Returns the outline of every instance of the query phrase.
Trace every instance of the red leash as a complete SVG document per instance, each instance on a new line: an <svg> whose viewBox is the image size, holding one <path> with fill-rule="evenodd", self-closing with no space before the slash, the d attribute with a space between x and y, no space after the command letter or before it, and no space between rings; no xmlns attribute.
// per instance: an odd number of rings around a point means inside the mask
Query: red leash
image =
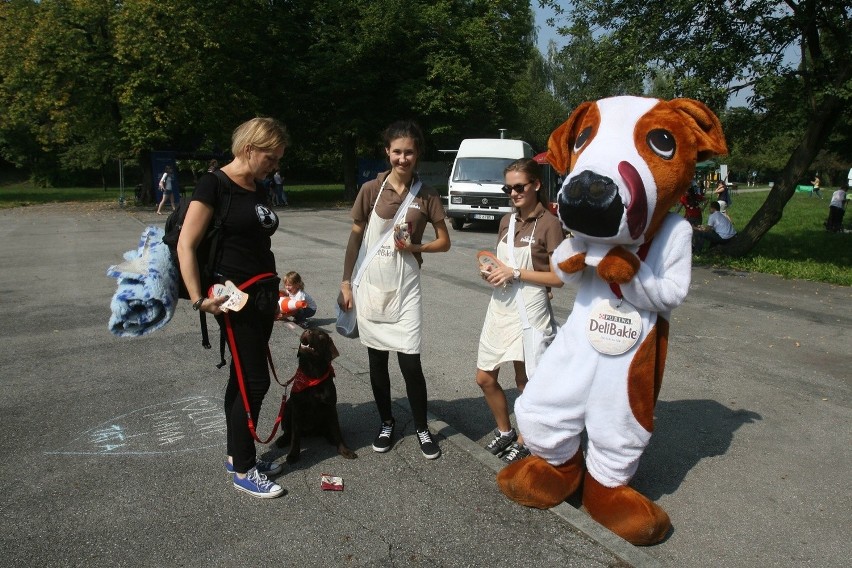
<svg viewBox="0 0 852 568"><path fill-rule="evenodd" d="M256 441L262 444L268 444L275 435L282 421L287 400L287 386L292 383L295 377L286 383L281 383L275 370L268 343L266 348L268 363L276 382L285 388L280 408L271 433L265 441L260 439L257 434L255 425L251 415L250 407L244 381L244 377L236 343L228 312L224 312L224 318L227 337L244 406L247 416L249 430ZM275 273L263 273L252 278L237 287L243 291L260 280L275 276Z"/></svg>

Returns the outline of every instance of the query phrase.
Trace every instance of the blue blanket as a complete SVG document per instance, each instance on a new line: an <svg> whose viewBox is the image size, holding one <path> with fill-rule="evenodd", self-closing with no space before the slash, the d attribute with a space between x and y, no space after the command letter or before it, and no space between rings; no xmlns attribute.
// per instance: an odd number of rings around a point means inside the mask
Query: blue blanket
<svg viewBox="0 0 852 568"><path fill-rule="evenodd" d="M161 241L165 231L161 227L148 226L142 233L138 248L124 254L125 262L109 267L107 275L117 279L118 286L111 302L112 315L109 322L109 329L114 335L135 337L147 334L166 325L173 317L178 298L179 271L172 261L170 249Z"/></svg>

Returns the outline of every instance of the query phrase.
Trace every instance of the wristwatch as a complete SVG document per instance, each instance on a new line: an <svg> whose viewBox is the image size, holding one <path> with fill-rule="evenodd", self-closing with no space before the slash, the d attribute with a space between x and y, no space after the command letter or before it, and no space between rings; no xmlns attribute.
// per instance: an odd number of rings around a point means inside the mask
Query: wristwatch
<svg viewBox="0 0 852 568"><path fill-rule="evenodd" d="M202 304L205 299L206 298L202 296L192 304L193 311L194 310L198 312Z"/></svg>
<svg viewBox="0 0 852 568"><path fill-rule="evenodd" d="M520 277L521 275L520 270L516 268L517 269L513 269L513 280L516 281L520 281Z"/></svg>

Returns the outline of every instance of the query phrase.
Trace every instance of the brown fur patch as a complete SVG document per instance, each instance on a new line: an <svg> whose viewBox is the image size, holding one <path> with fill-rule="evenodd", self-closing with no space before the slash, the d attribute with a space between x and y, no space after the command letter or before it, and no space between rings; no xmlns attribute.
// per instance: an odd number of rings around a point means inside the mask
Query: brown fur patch
<svg viewBox="0 0 852 568"><path fill-rule="evenodd" d="M575 108L567 120L551 133L548 142L547 160L560 174L564 174L572 168L580 153L575 153L573 145L579 134L587 127L591 127L590 140L596 135L600 122L600 112L595 102L584 102Z"/></svg>
<svg viewBox="0 0 852 568"><path fill-rule="evenodd" d="M656 356L657 360L656 365L654 393L654 401L656 404L661 387L667 356L669 329L670 323L664 318L658 316L656 325L657 331L657 345Z"/></svg>
<svg viewBox="0 0 852 568"><path fill-rule="evenodd" d="M609 283L624 284L630 281L640 269L640 259L634 254L619 245L609 250L597 267L597 273L604 281Z"/></svg>
<svg viewBox="0 0 852 568"><path fill-rule="evenodd" d="M669 210L675 205L688 188L694 175L696 161L701 161L714 155L727 154L727 149L720 122L714 113L701 102L684 98L670 101L660 101L651 111L640 118L634 131L634 142L638 151L653 173L657 188L657 205L645 233L646 241L655 234ZM668 130L676 140L675 154L667 161L652 151L645 139L649 132L656 129Z"/></svg>
<svg viewBox="0 0 852 568"><path fill-rule="evenodd" d="M578 489L583 477L584 463L581 447L572 458L558 466L553 466L539 456L531 456L510 464L501 470L497 476L498 485L503 493L512 500L524 506L544 509L554 507L568 498Z"/></svg>
<svg viewBox="0 0 852 568"><path fill-rule="evenodd" d="M641 426L649 432L653 432L653 414L656 398L655 394L656 386L657 352L657 330L655 326L638 348L631 362L628 372L628 394L630 406L634 416Z"/></svg>
<svg viewBox="0 0 852 568"><path fill-rule="evenodd" d="M561 262L557 265L562 271L569 274L581 271L585 268L585 263L586 253L578 253Z"/></svg>
<svg viewBox="0 0 852 568"><path fill-rule="evenodd" d="M656 504L627 485L623 485L612 488L602 486L588 471L585 475L582 498L584 507L593 519L619 536L637 546L653 545L663 540L671 528L671 522L666 512Z"/></svg>

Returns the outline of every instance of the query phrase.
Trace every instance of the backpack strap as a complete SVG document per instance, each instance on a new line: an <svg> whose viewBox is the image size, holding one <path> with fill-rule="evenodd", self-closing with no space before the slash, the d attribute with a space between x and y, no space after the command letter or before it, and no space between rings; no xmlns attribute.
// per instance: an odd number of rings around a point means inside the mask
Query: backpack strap
<svg viewBox="0 0 852 568"><path fill-rule="evenodd" d="M217 194L214 209L214 217L213 222L215 228L222 229L229 213L232 196L232 192L226 174L216 169L213 173L217 179ZM219 241L221 237L221 231L218 231L210 247L209 255L203 270L214 267L219 262L220 252ZM199 320L201 331L203 348L211 349L206 319L206 313L199 310ZM225 338L220 333L220 362L216 368L221 368L226 364L224 357ZM227 198L223 199L225 188L227 188Z"/></svg>

